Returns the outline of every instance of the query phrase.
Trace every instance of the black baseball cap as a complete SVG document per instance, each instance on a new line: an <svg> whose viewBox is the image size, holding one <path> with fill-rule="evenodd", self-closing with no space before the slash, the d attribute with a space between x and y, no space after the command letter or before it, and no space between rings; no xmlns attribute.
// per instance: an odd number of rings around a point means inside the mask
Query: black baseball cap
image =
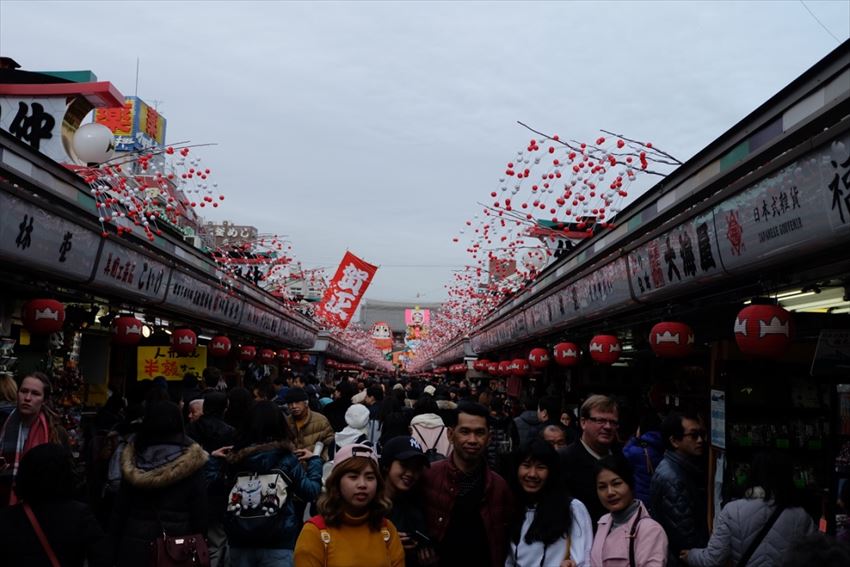
<svg viewBox="0 0 850 567"><path fill-rule="evenodd" d="M290 403L306 401L308 400L308 396L304 389L300 388L290 388L284 396L284 403Z"/></svg>
<svg viewBox="0 0 850 567"><path fill-rule="evenodd" d="M407 461L415 459L420 461L426 466L430 466L429 460L423 451L419 442L411 436L398 436L387 441L383 446L380 458L381 466L388 468L393 461Z"/></svg>

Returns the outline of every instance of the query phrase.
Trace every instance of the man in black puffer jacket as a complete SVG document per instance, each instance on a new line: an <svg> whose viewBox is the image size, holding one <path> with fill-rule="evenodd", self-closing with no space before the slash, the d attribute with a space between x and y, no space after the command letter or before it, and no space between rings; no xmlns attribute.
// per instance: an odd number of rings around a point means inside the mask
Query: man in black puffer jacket
<svg viewBox="0 0 850 567"><path fill-rule="evenodd" d="M662 424L662 436L667 448L665 455L653 474L651 481L649 510L653 518L661 524L668 537L668 566L675 567L683 564L678 557L681 550L705 547L708 541L706 479L701 459L704 449L706 433L697 417L674 413L667 417Z"/></svg>

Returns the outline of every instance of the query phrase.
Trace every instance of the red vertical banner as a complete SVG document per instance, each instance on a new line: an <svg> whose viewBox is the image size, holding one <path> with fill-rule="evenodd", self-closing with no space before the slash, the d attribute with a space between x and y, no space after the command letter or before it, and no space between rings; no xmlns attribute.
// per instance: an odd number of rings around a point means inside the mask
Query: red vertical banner
<svg viewBox="0 0 850 567"><path fill-rule="evenodd" d="M349 324L360 301L378 268L366 262L347 251L316 310L317 314L322 317L329 323L344 329Z"/></svg>

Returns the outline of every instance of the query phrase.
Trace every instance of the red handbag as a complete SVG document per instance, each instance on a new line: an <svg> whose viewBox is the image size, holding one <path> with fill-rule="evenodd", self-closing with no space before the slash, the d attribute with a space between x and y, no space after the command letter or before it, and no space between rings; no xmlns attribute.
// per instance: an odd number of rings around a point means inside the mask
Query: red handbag
<svg viewBox="0 0 850 567"><path fill-rule="evenodd" d="M169 536L164 533L152 542L151 567L210 567L210 562L209 552L205 538L200 534L194 534L183 536Z"/></svg>

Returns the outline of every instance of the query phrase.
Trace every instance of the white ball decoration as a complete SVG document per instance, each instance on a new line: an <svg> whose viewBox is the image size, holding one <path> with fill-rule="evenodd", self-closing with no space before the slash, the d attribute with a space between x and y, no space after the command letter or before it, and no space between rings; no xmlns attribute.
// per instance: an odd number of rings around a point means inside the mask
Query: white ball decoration
<svg viewBox="0 0 850 567"><path fill-rule="evenodd" d="M101 164L112 158L115 148L115 140L113 135L109 128L102 124L96 123L90 123L82 126L74 133L73 142L73 148L75 153L79 160L85 164Z"/></svg>

